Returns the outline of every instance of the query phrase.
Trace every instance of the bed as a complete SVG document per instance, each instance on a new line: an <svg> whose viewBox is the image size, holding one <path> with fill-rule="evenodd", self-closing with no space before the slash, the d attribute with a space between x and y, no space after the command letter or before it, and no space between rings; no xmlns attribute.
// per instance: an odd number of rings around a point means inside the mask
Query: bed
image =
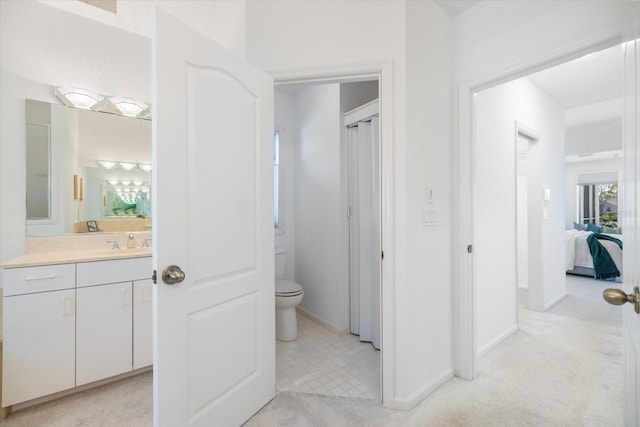
<svg viewBox="0 0 640 427"><path fill-rule="evenodd" d="M565 268L567 273L581 275L596 278L596 272L594 266L594 261L589 244L589 237L594 233L590 231L578 230L573 229L565 231L566 255L566 263ZM608 238L606 237L596 240L608 254L619 272L619 276L622 277L622 248L613 240L604 240ZM623 238L621 234L617 234L601 233L600 236L607 236L622 242Z"/></svg>

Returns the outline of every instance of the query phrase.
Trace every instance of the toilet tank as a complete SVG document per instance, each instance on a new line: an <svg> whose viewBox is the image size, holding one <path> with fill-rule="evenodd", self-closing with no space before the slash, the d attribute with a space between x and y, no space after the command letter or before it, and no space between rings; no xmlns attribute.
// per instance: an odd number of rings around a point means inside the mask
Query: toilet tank
<svg viewBox="0 0 640 427"><path fill-rule="evenodd" d="M280 280L284 278L285 261L286 255L286 250L281 247L275 247L275 279L280 279Z"/></svg>

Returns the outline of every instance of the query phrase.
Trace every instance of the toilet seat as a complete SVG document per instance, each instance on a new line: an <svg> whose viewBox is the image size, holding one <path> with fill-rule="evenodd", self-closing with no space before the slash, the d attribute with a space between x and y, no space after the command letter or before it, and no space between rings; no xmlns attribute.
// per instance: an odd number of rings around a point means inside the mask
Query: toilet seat
<svg viewBox="0 0 640 427"><path fill-rule="evenodd" d="M275 285L275 295L278 297L292 297L297 296L303 294L302 287L298 284L293 282L282 280L276 280Z"/></svg>

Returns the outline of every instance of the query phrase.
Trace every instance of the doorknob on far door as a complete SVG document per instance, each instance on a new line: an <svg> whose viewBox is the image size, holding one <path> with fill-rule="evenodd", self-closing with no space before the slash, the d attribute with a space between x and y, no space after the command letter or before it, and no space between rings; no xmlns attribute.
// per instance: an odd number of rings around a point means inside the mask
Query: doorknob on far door
<svg viewBox="0 0 640 427"><path fill-rule="evenodd" d="M634 289L634 293L630 294L626 294L623 290L614 288L609 288L603 291L603 298L609 303L615 305L622 305L627 302L634 304L634 308L636 313L640 313L640 287L636 286Z"/></svg>
<svg viewBox="0 0 640 427"><path fill-rule="evenodd" d="M174 265L170 265L163 270L162 275L162 279L165 284L169 285L173 285L182 282L185 278L185 273L178 266Z"/></svg>

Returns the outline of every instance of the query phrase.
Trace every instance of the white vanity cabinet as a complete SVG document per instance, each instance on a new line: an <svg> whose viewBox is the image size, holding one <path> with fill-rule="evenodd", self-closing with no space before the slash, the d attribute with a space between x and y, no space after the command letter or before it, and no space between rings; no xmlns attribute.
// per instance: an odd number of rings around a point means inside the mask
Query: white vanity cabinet
<svg viewBox="0 0 640 427"><path fill-rule="evenodd" d="M4 298L3 317L4 330L3 337L3 381L2 406L4 407L74 387L75 383L75 263L51 266L31 267L2 270Z"/></svg>
<svg viewBox="0 0 640 427"><path fill-rule="evenodd" d="M45 266L34 266L2 269L2 282L4 289L3 391L2 406L12 405L132 371L152 364L151 269L151 257L141 257L112 260L83 262Z"/></svg>
<svg viewBox="0 0 640 427"><path fill-rule="evenodd" d="M133 285L133 370L152 365L153 361L152 328L152 290L153 283L151 279L135 281Z"/></svg>
<svg viewBox="0 0 640 427"><path fill-rule="evenodd" d="M77 307L76 386L86 384L104 378L131 371L134 367L134 312L136 308L133 304L134 280L151 277L150 260L143 258L128 259L81 263L77 263Z"/></svg>

